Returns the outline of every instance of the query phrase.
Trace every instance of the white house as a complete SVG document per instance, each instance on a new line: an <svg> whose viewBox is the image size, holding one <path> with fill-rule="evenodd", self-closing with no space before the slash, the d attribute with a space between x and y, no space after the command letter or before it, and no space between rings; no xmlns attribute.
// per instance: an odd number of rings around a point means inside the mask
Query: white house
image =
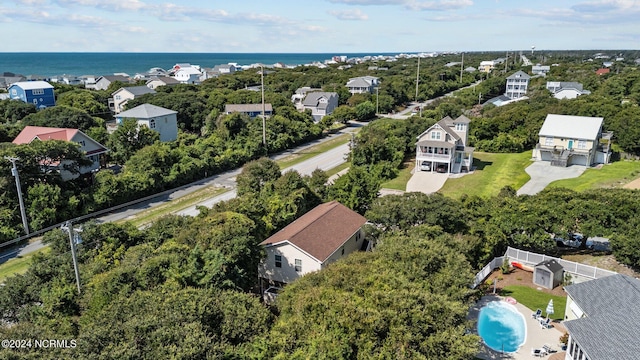
<svg viewBox="0 0 640 360"><path fill-rule="evenodd" d="M590 117L548 114L539 132L539 141L533 152L533 159L540 161L550 161L552 166L558 166L565 167L573 164L577 165L590 166L595 163L608 163L610 155L610 145L612 132L602 132L603 118L599 117Z"/></svg>
<svg viewBox="0 0 640 360"><path fill-rule="evenodd" d="M312 115L315 122L319 121L325 116L331 114L336 107L338 107L338 94L335 92L309 92L305 97L302 103L304 110L308 109L311 110Z"/></svg>
<svg viewBox="0 0 640 360"><path fill-rule="evenodd" d="M292 102L296 108L297 109L301 111L305 109L304 108L303 101L307 94L307 93L317 91L319 92L323 90L319 88L314 88L308 87L304 87L298 88L295 92L291 97Z"/></svg>
<svg viewBox="0 0 640 360"><path fill-rule="evenodd" d="M116 117L116 126L122 124L123 120L129 118L136 119L139 126L145 126L159 133L161 142L173 141L177 139L178 132L177 117L177 112L172 110L149 104L144 104L120 113Z"/></svg>
<svg viewBox="0 0 640 360"><path fill-rule="evenodd" d="M117 114L123 111L125 106L128 101L136 98L146 94L155 94L156 92L152 89L146 86L135 86L131 87L123 87L119 89L112 93L112 98L109 99L109 107L113 112Z"/></svg>
<svg viewBox="0 0 640 360"><path fill-rule="evenodd" d="M473 162L473 154L474 148L467 146L469 119L463 115L454 120L447 116L429 128L417 137L416 150L416 168L422 171L456 173L460 173L463 167L468 171L470 170Z"/></svg>
<svg viewBox="0 0 640 360"><path fill-rule="evenodd" d="M518 71L506 78L506 90L504 95L512 99L517 99L522 97L526 95L528 88L530 77L529 75L522 71Z"/></svg>
<svg viewBox="0 0 640 360"><path fill-rule="evenodd" d="M379 78L371 76L362 76L364 77L350 78L346 85L349 90L351 94L364 93L373 93L375 88L379 85Z"/></svg>
<svg viewBox="0 0 640 360"><path fill-rule="evenodd" d="M80 144L80 149L91 162L91 165L79 168L79 174L64 169L64 165L69 164L66 162L49 164L49 169L54 168L59 171L61 176L64 181L70 180L76 178L81 174L87 174L100 169L100 155L105 154L108 149L78 129L26 126L13 141L14 144L28 144L36 140L42 141L55 140L74 142Z"/></svg>
<svg viewBox="0 0 640 360"><path fill-rule="evenodd" d="M569 335L565 360L598 360L621 359L636 359L640 358L640 306L640 280L626 275L618 274L576 284L569 285L564 288L567 294L564 325Z"/></svg>
<svg viewBox="0 0 640 360"><path fill-rule="evenodd" d="M199 66L185 63L183 64L178 64L174 65L173 69L173 73L172 77L184 84L200 84L200 77L202 76L202 72Z"/></svg>
<svg viewBox="0 0 640 360"><path fill-rule="evenodd" d="M260 244L264 247L266 256L260 264L258 270L262 291L271 286L281 287L294 281L303 275L323 269L329 264L342 258L355 251L367 248L363 226L367 221L364 217L336 201L332 201L317 206L284 228L265 240Z"/></svg>
<svg viewBox="0 0 640 360"><path fill-rule="evenodd" d="M581 95L587 95L591 93L589 90L584 90L582 83L572 82L565 82L549 81L546 85L547 90L551 92L556 99L574 99Z"/></svg>
<svg viewBox="0 0 640 360"><path fill-rule="evenodd" d="M537 64L538 65L533 65L531 70L532 74L537 75L546 76L546 75L550 70L550 66Z"/></svg>

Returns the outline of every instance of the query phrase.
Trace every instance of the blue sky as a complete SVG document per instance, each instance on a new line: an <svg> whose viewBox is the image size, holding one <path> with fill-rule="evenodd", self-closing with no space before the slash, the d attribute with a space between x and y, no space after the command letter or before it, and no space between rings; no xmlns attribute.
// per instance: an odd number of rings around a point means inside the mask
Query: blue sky
<svg viewBox="0 0 640 360"><path fill-rule="evenodd" d="M1 52L242 52L380 53L387 52L527 50L534 46L538 49L640 49L640 1L620 0L269 0L172 0L1 0L0 7Z"/></svg>

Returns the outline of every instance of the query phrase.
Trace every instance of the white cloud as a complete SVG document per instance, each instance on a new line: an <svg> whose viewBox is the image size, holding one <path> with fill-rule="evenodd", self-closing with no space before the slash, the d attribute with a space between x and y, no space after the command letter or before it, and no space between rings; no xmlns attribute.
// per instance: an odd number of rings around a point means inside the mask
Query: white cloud
<svg viewBox="0 0 640 360"><path fill-rule="evenodd" d="M372 5L397 5L405 7L407 9L417 11L439 11L459 9L474 5L472 0L437 0L429 1L407 0L328 0L329 2L338 4L353 5L361 5L365 6Z"/></svg>
<svg viewBox="0 0 640 360"><path fill-rule="evenodd" d="M329 13L329 14L334 16L338 19L343 20L367 20L368 18L367 14L363 13L361 10L357 9L354 10L344 10L340 11L336 10L327 12Z"/></svg>

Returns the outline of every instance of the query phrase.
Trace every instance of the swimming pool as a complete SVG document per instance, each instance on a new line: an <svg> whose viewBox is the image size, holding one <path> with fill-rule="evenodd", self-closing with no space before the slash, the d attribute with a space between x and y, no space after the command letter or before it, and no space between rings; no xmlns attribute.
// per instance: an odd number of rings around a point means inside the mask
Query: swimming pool
<svg viewBox="0 0 640 360"><path fill-rule="evenodd" d="M487 346L494 350L501 352L515 352L525 342L526 336L526 325L524 317L517 309L516 307L503 301L492 301L486 305L480 310L477 327L478 333L482 338Z"/></svg>

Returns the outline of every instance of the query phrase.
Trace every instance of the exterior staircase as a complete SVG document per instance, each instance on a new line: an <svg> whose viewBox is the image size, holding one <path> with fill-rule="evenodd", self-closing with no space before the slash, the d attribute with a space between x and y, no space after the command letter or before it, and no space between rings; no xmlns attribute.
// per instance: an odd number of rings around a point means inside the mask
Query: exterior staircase
<svg viewBox="0 0 640 360"><path fill-rule="evenodd" d="M567 167L568 163L569 156L570 156L572 151L567 149L563 149L562 151L558 152L554 151L552 157L553 155L551 162L551 166L563 167Z"/></svg>

